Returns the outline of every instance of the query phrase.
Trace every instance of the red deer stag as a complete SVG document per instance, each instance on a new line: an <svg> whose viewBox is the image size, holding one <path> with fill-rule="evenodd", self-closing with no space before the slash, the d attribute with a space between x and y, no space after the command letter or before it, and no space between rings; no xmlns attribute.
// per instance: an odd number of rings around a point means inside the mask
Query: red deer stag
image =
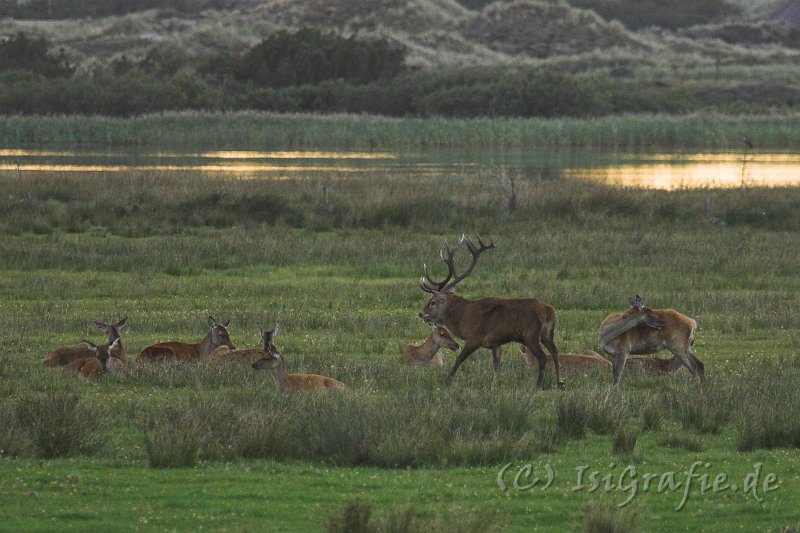
<svg viewBox="0 0 800 533"><path fill-rule="evenodd" d="M421 318L427 322L445 326L457 337L465 340L464 345L446 379L446 384L450 384L460 365L480 347L492 349L494 371L498 372L500 363L500 346L510 342L523 343L536 357L539 368L537 387L544 388L544 374L547 357L539 343L543 343L550 353L553 360L558 387L563 390L564 386L558 361L558 351L553 339L555 324L555 311L553 307L537 299L515 299L485 298L477 300L469 300L456 295L453 291L456 285L470 275L481 253L495 247L494 243L484 244L478 235L478 246L470 239L462 235L458 245L464 243L472 256L472 262L462 274L456 275L454 258L458 247L451 250L445 240L446 255L440 250L440 257L449 269L445 280L435 281L428 275L426 266L419 286L422 290L431 294L431 298L420 314Z"/></svg>
<svg viewBox="0 0 800 533"><path fill-rule="evenodd" d="M692 350L697 321L673 310L654 310L646 308L641 297L637 295L630 302L630 308L624 312L608 315L601 324L599 334L599 342L604 352L613 358L613 387L619 385L628 354L647 355L652 354L667 348L690 373L693 377L697 377L701 382L705 382L704 364L695 357ZM668 360L664 365L666 370L672 368L675 363Z"/></svg>
<svg viewBox="0 0 800 533"><path fill-rule="evenodd" d="M259 326L262 339L265 356L252 364L252 368L256 370L269 369L281 395L288 391L305 392L316 390L324 390L335 389L342 390L348 388L345 384L333 378L314 374L288 374L285 367L285 363L282 356L274 344L274 340L279 328L279 321L271 331L266 332Z"/></svg>
<svg viewBox="0 0 800 533"><path fill-rule="evenodd" d="M127 373L121 360L112 354L117 350L119 343L119 337L113 341L105 345L99 346L87 341L83 341L84 345L93 356L73 359L70 363L65 366L63 370L64 374L82 378L88 380L95 379L102 374L106 372L111 372L125 377Z"/></svg>
<svg viewBox="0 0 800 533"><path fill-rule="evenodd" d="M42 360L42 364L48 367L63 366L68 364L75 359L94 357L95 353L82 343L82 344L64 346L57 348L49 354ZM126 351L122 343L119 332L124 327L127 316L116 323L108 324L99 321L95 321L97 327L104 330L110 343L116 339L120 339L117 347L114 352L115 356L124 362L126 355Z"/></svg>
<svg viewBox="0 0 800 533"><path fill-rule="evenodd" d="M425 342L419 346L411 344L406 345L400 358L401 362L417 366L444 366L444 361L439 349L442 348L448 348L452 350L458 350L459 346L448 330L442 326L433 325L431 334Z"/></svg>
<svg viewBox="0 0 800 533"><path fill-rule="evenodd" d="M209 315L208 322L210 330L202 340L195 344L190 344L176 341L153 344L143 349L138 356L138 360L144 362L157 362L177 360L184 361L198 361L208 357L215 348L222 346L226 346L234 350L235 348L230 339L227 327L230 321L220 324L213 317Z"/></svg>

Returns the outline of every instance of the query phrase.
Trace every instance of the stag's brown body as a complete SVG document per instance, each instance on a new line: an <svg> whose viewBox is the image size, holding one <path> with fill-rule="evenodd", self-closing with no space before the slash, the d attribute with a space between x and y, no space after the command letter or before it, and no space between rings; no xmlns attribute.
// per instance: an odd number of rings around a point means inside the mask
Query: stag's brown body
<svg viewBox="0 0 800 533"><path fill-rule="evenodd" d="M207 358L217 347L225 346L235 350L235 346L231 343L227 329L228 321L223 324L216 323L213 317L209 317L209 325L211 329L201 341L195 344L173 341L154 344L143 349L138 356L138 360L143 362L188 361L192 362Z"/></svg>
<svg viewBox="0 0 800 533"><path fill-rule="evenodd" d="M458 344L447 329L441 326L435 326L430 336L420 345L407 344L404 348L400 360L404 363L417 366L444 366L444 361L439 349L444 347L454 350L460 349Z"/></svg>
<svg viewBox="0 0 800 533"><path fill-rule="evenodd" d="M95 357L95 354L86 344L82 343L81 344L62 346L55 349L42 360L42 364L47 367L64 366L75 360ZM124 362L126 357L126 350L120 338L120 331L126 323L127 316L116 323L108 324L97 321L95 323L99 329L103 329L107 336L109 342L120 339L118 346L114 351L114 356Z"/></svg>
<svg viewBox="0 0 800 533"><path fill-rule="evenodd" d="M561 378L558 351L553 339L555 327L555 308L537 299L506 299L490 297L477 300L469 300L461 297L452 292L457 284L470 275L480 255L485 251L494 247L494 243L484 244L478 235L478 246L469 239L463 236L458 244L464 243L472 256L472 264L461 274L456 276L455 259L456 249L450 249L445 240L446 255L440 250L440 256L448 268L448 276L439 282L430 279L425 268L425 278L421 279L420 288L433 295L419 316L427 322L445 326L456 336L464 340L464 345L445 382L450 384L460 365L480 347L492 349L494 371L498 372L500 365L500 346L510 342L517 342L525 345L536 358L539 368L537 386L543 388L547 357L540 344L544 344L553 359L556 378L559 388L564 389L564 383Z"/></svg>
<svg viewBox="0 0 800 533"><path fill-rule="evenodd" d="M613 385L618 387L627 358L629 354L642 355L653 354L664 349L668 349L689 372L693 376L705 381L704 364L694 356L692 349L697 324L695 320L676 311L664 309L649 309L644 306L638 294L626 312L610 314L601 323L599 339L602 348L613 360ZM675 364L674 360L664 364L665 371L670 370Z"/></svg>

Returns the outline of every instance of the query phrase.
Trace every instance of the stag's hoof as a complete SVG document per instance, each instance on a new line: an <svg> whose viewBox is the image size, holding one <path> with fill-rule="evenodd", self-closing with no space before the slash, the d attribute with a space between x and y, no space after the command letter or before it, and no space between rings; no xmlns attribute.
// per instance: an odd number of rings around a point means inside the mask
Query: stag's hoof
<svg viewBox="0 0 800 533"><path fill-rule="evenodd" d="M564 391L565 389L565 381L563 380L559 381L558 382L558 388L560 391Z"/></svg>

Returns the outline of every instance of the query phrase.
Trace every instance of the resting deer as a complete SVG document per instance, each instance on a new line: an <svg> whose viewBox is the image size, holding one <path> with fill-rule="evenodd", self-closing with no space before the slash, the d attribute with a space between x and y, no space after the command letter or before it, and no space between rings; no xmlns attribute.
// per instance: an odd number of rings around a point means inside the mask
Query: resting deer
<svg viewBox="0 0 800 533"><path fill-rule="evenodd" d="M64 346L57 348L45 357L42 361L43 365L49 367L62 366L66 365L72 361L81 358L94 357L94 352L88 348L85 344L81 344ZM114 352L115 356L124 362L126 357L126 352L120 337L120 330L124 327L127 317L113 324L108 324L99 321L95 321L97 327L103 329L107 336L109 343L116 339L120 339L117 347Z"/></svg>
<svg viewBox="0 0 800 533"><path fill-rule="evenodd" d="M184 361L197 361L209 357L212 351L218 347L225 346L235 349L230 339L227 327L230 321L220 324L213 317L209 315L208 322L210 330L202 340L195 344L190 344L176 341L153 344L143 349L138 356L138 360L144 362L156 362L177 360Z"/></svg>
<svg viewBox="0 0 800 533"><path fill-rule="evenodd" d="M444 361L439 349L442 348L448 348L452 350L458 350L459 346L448 330L442 326L437 326L433 325L431 334L422 345L407 344L403 350L400 360L407 364L412 364L418 366L444 366Z"/></svg>
<svg viewBox="0 0 800 533"><path fill-rule="evenodd" d="M611 362L592 350L586 350L580 354L559 353L559 362L562 370L583 370L594 367L608 369L612 368ZM532 367L538 363L533 355L524 345L520 346L521 351L524 356L529 367Z"/></svg>
<svg viewBox="0 0 800 533"><path fill-rule="evenodd" d="M118 338L113 341L105 345L99 346L94 344L89 341L83 341L84 345L93 356L77 358L73 360L62 369L65 374L89 380L94 379L106 372L112 373L123 377L127 376L127 372L121 360L112 354L118 347L120 341Z"/></svg>
<svg viewBox="0 0 800 533"><path fill-rule="evenodd" d="M227 361L234 361L252 363L259 359L263 358L266 354L262 348L252 348L232 349L227 346L221 346L214 349L208 358L212 362L219 363ZM264 331L259 323L258 328L262 343L264 342Z"/></svg>
<svg viewBox="0 0 800 533"><path fill-rule="evenodd" d="M604 352L613 358L613 387L619 386L626 360L629 354L645 355L652 354L667 348L691 374L702 382L705 382L704 365L693 355L692 348L697 321L673 310L652 310L645 307L641 297L637 295L630 302L630 308L624 312L608 315L601 324L599 334L599 342ZM675 363L671 361L664 367L671 368Z"/></svg>
<svg viewBox="0 0 800 533"><path fill-rule="evenodd" d="M454 259L457 248L451 250L445 241L447 256L440 250L440 256L449 269L445 280L435 281L428 276L426 266L419 286L422 290L431 294L431 298L420 314L421 318L427 322L445 326L457 337L465 340L464 345L446 379L446 384L450 384L460 365L480 347L492 349L494 371L499 371L501 351L499 346L511 342L523 343L536 358L539 368L537 384L540 389L544 387L544 374L547 357L539 343L543 343L550 353L553 360L558 387L563 390L565 381L561 378L558 351L553 339L555 324L555 311L553 307L537 299L515 299L485 298L477 300L469 300L456 295L453 291L456 285L470 275L481 253L495 247L494 243L484 244L478 235L478 246L470 239L463 236L458 244L465 243L472 256L472 264L461 274L456 276Z"/></svg>
<svg viewBox="0 0 800 533"><path fill-rule="evenodd" d="M262 337L264 356L252 364L252 368L256 370L266 369L270 370L280 393L284 394L289 390L299 392L334 389L342 390L348 388L345 384L333 378L314 374L288 374L285 367L285 363L282 356L277 349L274 343L274 338L279 330L279 322L276 323L273 329L265 332L261 326L258 327Z"/></svg>

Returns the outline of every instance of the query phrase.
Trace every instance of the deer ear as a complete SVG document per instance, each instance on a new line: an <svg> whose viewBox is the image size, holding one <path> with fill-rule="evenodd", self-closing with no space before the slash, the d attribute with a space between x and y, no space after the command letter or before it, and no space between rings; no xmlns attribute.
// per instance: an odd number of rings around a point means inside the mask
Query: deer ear
<svg viewBox="0 0 800 533"><path fill-rule="evenodd" d="M118 329L122 329L124 327L128 317L125 317L115 324Z"/></svg>
<svg viewBox="0 0 800 533"><path fill-rule="evenodd" d="M209 315L208 319L208 323L209 327L213 328L216 324L216 320L213 317Z"/></svg>
<svg viewBox="0 0 800 533"><path fill-rule="evenodd" d="M98 351L98 346L91 342L86 340L81 341L90 349L95 352L97 353Z"/></svg>
<svg viewBox="0 0 800 533"><path fill-rule="evenodd" d="M230 323L230 319L229 319L223 323L223 325L226 329L228 327Z"/></svg>
<svg viewBox="0 0 800 533"><path fill-rule="evenodd" d="M277 335L278 331L279 331L280 323L279 321L276 321L271 333L273 337Z"/></svg>
<svg viewBox="0 0 800 533"><path fill-rule="evenodd" d="M640 295L637 294L635 297L636 306L641 309L642 308L644 307L644 303Z"/></svg>

